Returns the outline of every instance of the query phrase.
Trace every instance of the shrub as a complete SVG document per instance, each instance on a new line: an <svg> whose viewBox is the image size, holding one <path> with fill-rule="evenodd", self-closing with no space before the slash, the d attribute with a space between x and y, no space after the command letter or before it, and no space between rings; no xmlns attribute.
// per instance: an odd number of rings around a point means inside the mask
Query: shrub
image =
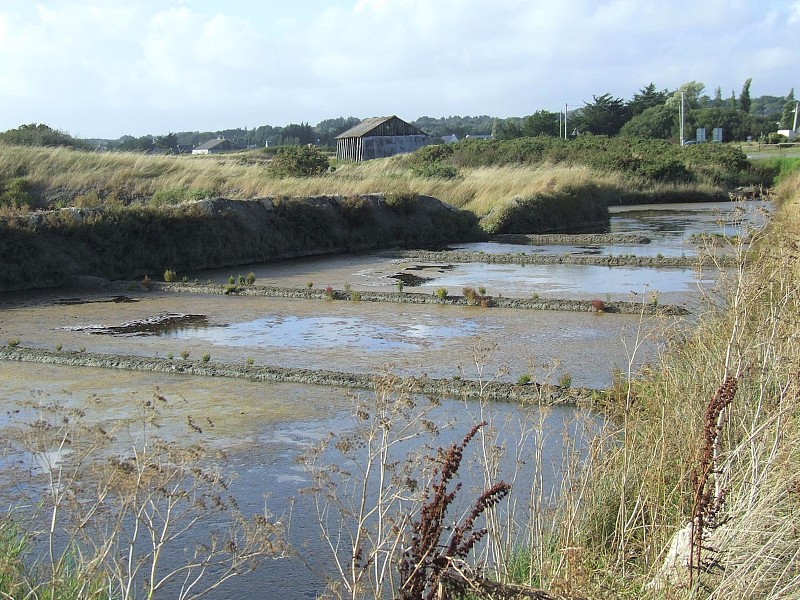
<svg viewBox="0 0 800 600"><path fill-rule="evenodd" d="M570 388L572 385L572 376L568 373L564 373L559 379L558 385L562 388Z"/></svg>
<svg viewBox="0 0 800 600"><path fill-rule="evenodd" d="M398 280L396 283L396 285L398 292L402 293L404 288L404 284L402 280Z"/></svg>
<svg viewBox="0 0 800 600"><path fill-rule="evenodd" d="M385 201L388 206L398 213L406 214L412 211L419 199L419 194L412 192L393 192L385 195Z"/></svg>
<svg viewBox="0 0 800 600"><path fill-rule="evenodd" d="M336 293L332 286L327 286L325 289L325 296L330 300L334 300L336 297Z"/></svg>
<svg viewBox="0 0 800 600"><path fill-rule="evenodd" d="M362 300L362 293L359 291L354 291L350 293L350 297L352 301L359 302Z"/></svg>
<svg viewBox="0 0 800 600"><path fill-rule="evenodd" d="M313 281L308 281L306 284L307 289L312 289L314 285Z"/></svg>
<svg viewBox="0 0 800 600"><path fill-rule="evenodd" d="M247 280L246 281L246 277L242 274L239 274L238 279L238 283L241 285L245 285Z"/></svg>
<svg viewBox="0 0 800 600"><path fill-rule="evenodd" d="M206 363L210 361L211 356L209 353L205 353L202 357L202 362Z"/></svg>
<svg viewBox="0 0 800 600"><path fill-rule="evenodd" d="M16 347L20 344L20 340L17 336L17 338L12 338L8 340L8 346L12 348Z"/></svg>
<svg viewBox="0 0 800 600"><path fill-rule="evenodd" d="M182 350L180 354L182 358L182 359L187 360L190 355L190 351L188 350Z"/></svg>
<svg viewBox="0 0 800 600"><path fill-rule="evenodd" d="M519 385L526 385L530 383L531 381L531 376L528 374L523 374L521 375L520 375L517 381L518 386Z"/></svg>
<svg viewBox="0 0 800 600"><path fill-rule="evenodd" d="M316 148L304 146L291 146L279 149L268 168L273 175L280 177L304 177L321 175L329 169L329 160Z"/></svg>
<svg viewBox="0 0 800 600"><path fill-rule="evenodd" d="M0 206L9 206L13 208L30 208L34 202L34 198L32 194L32 185L28 180L22 177L16 177L11 179L4 184L0 179Z"/></svg>
<svg viewBox="0 0 800 600"><path fill-rule="evenodd" d="M234 276L232 275L230 275L228 280L228 284L233 285L236 283L236 280Z"/></svg>
<svg viewBox="0 0 800 600"><path fill-rule="evenodd" d="M444 300L446 299L448 295L448 290L445 288L441 287L436 290L436 295L440 300Z"/></svg>
<svg viewBox="0 0 800 600"><path fill-rule="evenodd" d="M246 283L251 286L255 283L256 279L255 273L251 272L247 275L246 279Z"/></svg>
<svg viewBox="0 0 800 600"><path fill-rule="evenodd" d="M60 343L55 346L55 350L60 352L61 351L63 346Z"/></svg>
<svg viewBox="0 0 800 600"><path fill-rule="evenodd" d="M195 201L210 197L214 195L213 191L187 188L173 188L158 191L154 193L150 200L151 206L169 206L187 202Z"/></svg>
<svg viewBox="0 0 800 600"><path fill-rule="evenodd" d="M172 282L176 281L177 277L177 273L174 270L170 269L166 269L164 273L164 281L167 282Z"/></svg>
<svg viewBox="0 0 800 600"><path fill-rule="evenodd" d="M145 275L142 280L142 288L146 290L150 290L152 286L152 281L150 277L146 275Z"/></svg>
<svg viewBox="0 0 800 600"><path fill-rule="evenodd" d="M246 362L248 366L252 366L254 363L254 358L252 357L248 357L246 361Z"/></svg>

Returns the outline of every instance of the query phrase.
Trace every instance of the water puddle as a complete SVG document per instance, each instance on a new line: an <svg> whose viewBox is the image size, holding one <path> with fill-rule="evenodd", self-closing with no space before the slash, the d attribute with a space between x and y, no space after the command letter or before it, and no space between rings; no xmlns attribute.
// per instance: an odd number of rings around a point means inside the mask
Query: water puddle
<svg viewBox="0 0 800 600"><path fill-rule="evenodd" d="M183 328L162 332L162 336L184 340L200 340L219 345L234 347L278 348L299 347L311 349L330 348L353 348L370 351L413 350L432 347L446 340L471 336L484 329L474 320L463 319L451 324L444 324L438 319L418 315L415 320L393 324L383 324L371 319L352 316L300 316L275 314L252 320L219 326Z"/></svg>

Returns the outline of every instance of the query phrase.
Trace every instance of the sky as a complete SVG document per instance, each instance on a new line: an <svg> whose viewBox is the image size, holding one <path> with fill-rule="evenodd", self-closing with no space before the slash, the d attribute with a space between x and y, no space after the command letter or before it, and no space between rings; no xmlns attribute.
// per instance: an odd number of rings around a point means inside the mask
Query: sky
<svg viewBox="0 0 800 600"><path fill-rule="evenodd" d="M741 92L745 80L752 77L751 96L784 96L800 85L800 0L0 0L0 132L29 123L43 123L78 137L116 139L123 135L162 135L172 131L205 131L307 122L313 126L326 118L398 115L409 122L422 116L525 116L540 110L572 110L605 93L627 100L651 82L661 89L673 90L690 81L702 82L709 97L718 86L724 98Z"/></svg>

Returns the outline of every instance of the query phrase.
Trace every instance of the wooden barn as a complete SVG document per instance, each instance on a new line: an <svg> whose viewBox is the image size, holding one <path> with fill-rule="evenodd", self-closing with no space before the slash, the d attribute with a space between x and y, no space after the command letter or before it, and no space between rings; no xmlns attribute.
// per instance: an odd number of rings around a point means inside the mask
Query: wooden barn
<svg viewBox="0 0 800 600"><path fill-rule="evenodd" d="M361 161L392 156L398 154L412 152L430 143L430 136L419 129L395 116L364 119L361 123L337 136L337 159L344 161Z"/></svg>

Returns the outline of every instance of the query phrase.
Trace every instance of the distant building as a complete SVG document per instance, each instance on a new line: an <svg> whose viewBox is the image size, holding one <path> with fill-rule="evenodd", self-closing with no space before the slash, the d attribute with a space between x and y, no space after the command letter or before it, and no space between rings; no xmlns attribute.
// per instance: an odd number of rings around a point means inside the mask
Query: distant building
<svg viewBox="0 0 800 600"><path fill-rule="evenodd" d="M228 151L237 150L238 148L234 143L229 140L222 138L210 140L198 146L192 150L192 154L213 154Z"/></svg>
<svg viewBox="0 0 800 600"><path fill-rule="evenodd" d="M492 135L482 134L473 134L469 135L466 135L464 139L492 139Z"/></svg>
<svg viewBox="0 0 800 600"><path fill-rule="evenodd" d="M445 143L454 143L458 142L458 137L454 134L449 134L451 135L447 135L441 136L442 141Z"/></svg>
<svg viewBox="0 0 800 600"><path fill-rule="evenodd" d="M364 119L361 123L337 136L337 159L344 161L361 161L388 157L399 154L412 152L430 143L430 136L414 126L395 116Z"/></svg>

